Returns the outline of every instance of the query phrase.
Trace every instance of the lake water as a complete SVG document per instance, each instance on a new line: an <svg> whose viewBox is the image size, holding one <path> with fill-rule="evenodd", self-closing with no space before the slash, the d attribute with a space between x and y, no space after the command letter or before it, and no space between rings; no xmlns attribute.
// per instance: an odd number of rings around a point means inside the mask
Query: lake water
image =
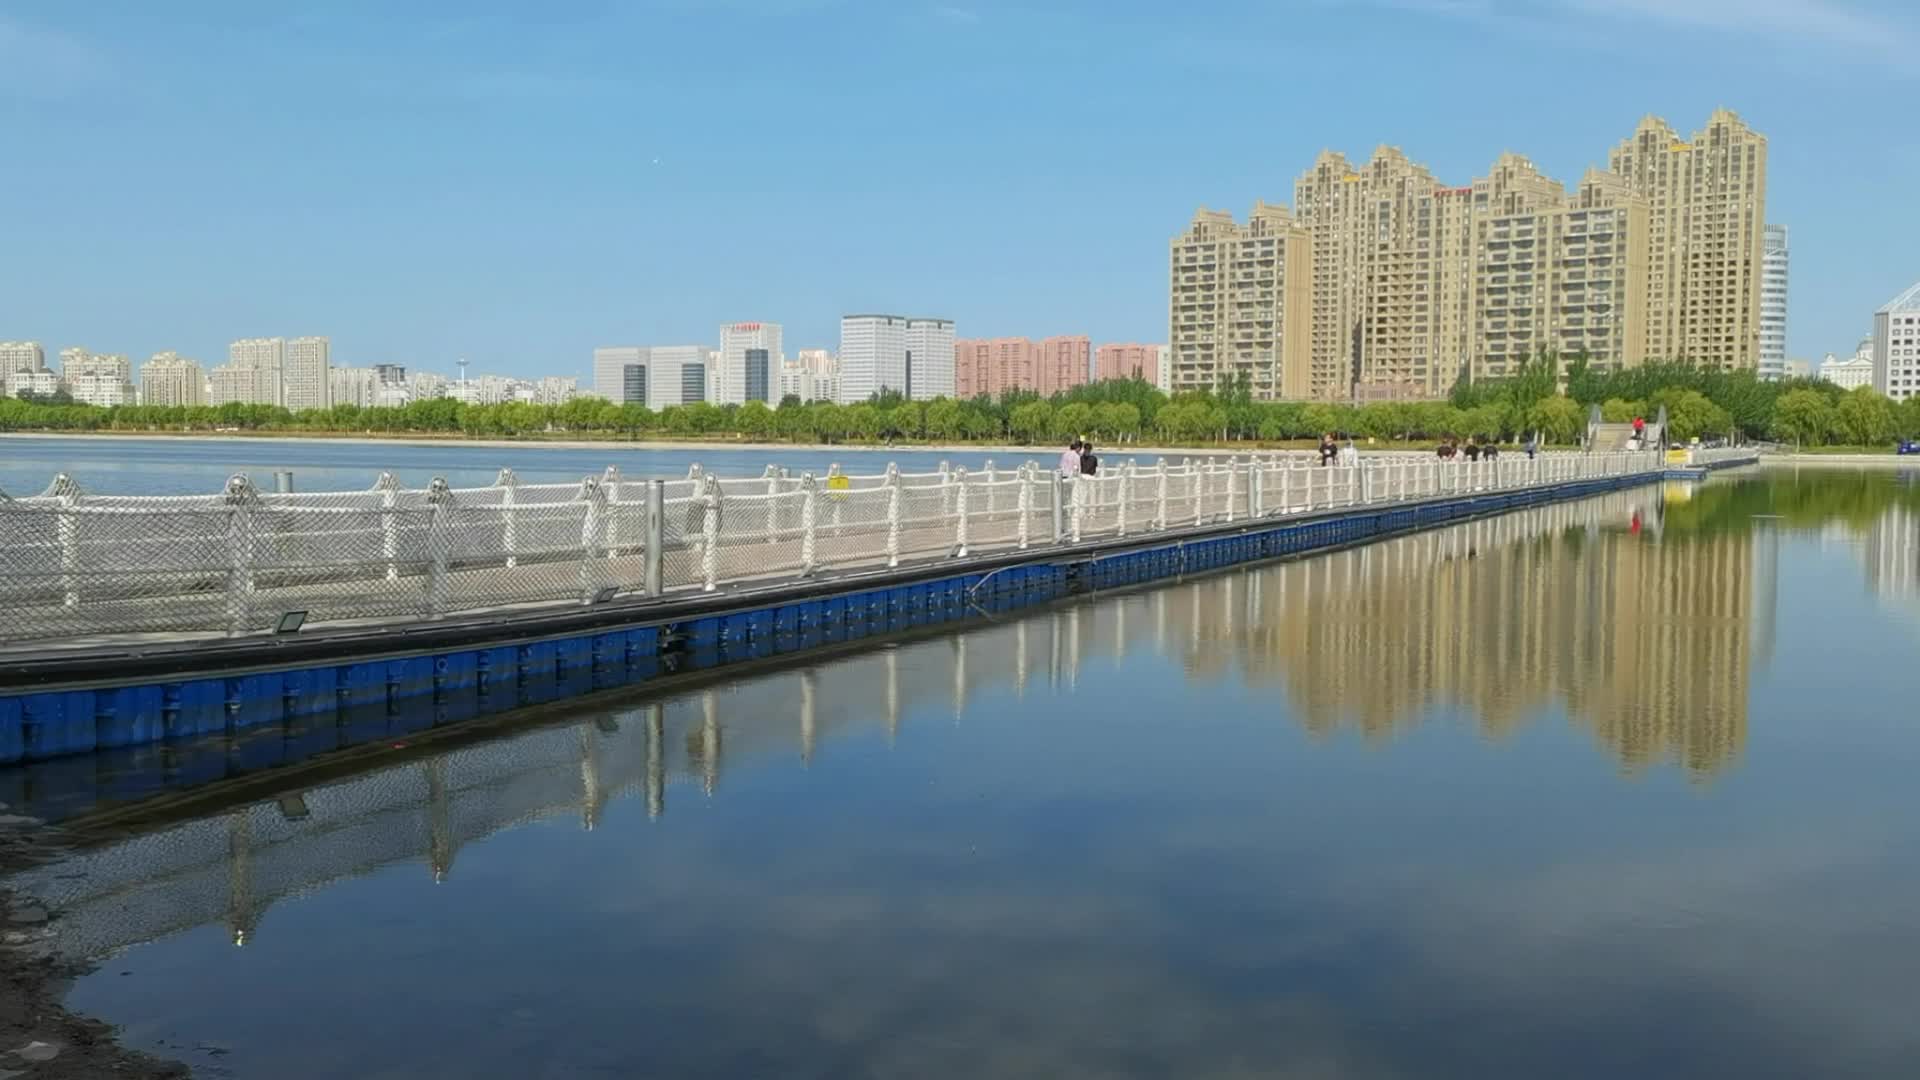
<svg viewBox="0 0 1920 1080"><path fill-rule="evenodd" d="M696 461L707 471L726 476L759 476L769 463L823 475L836 462L849 474L878 474L892 461L904 471L933 471L942 461L976 470L990 461L1007 470L1031 459L1053 462L1059 450L1045 447L1031 452L938 452L837 447L786 450L732 449L719 445L689 450L642 449L616 443L582 449L545 446L537 443L496 446L349 443L315 439L111 438L0 439L0 490L14 496L41 494L58 474L67 473L86 491L101 494L192 494L220 492L231 475L246 472L262 490L272 490L275 470L293 470L296 491L361 490L371 487L382 471L390 471L407 487L424 487L438 475L457 487L492 485L501 468L512 468L522 483L564 483L601 475L610 464L628 478L682 478ZM1128 455L1146 465L1159 459L1149 455Z"/></svg>
<svg viewBox="0 0 1920 1080"><path fill-rule="evenodd" d="M13 884L52 895L54 942L102 964L72 989L71 1006L124 1026L124 1038L218 1077L1740 1077L1915 1077L1920 1066L1911 990L1920 942L1920 838L1912 799L1920 749L1920 485L1913 474L1782 473L1610 495L1281 565L1245 569L675 691L578 704L504 737L372 763L353 776L198 815L72 855Z"/></svg>

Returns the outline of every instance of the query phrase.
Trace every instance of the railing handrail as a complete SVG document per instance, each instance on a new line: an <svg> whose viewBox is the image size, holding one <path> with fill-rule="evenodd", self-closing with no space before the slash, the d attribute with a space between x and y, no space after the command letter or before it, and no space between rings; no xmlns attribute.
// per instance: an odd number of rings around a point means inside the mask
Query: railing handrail
<svg viewBox="0 0 1920 1080"><path fill-rule="evenodd" d="M768 470L759 476L721 477L693 468L684 480L632 480L613 470L571 485L524 485L507 472L489 487L405 489L384 478L373 489L350 492L264 494L239 475L217 496L92 496L63 476L42 496L0 502L0 601L10 609L0 640L41 642L101 633L257 633L291 610L316 623L343 619L414 620L524 604L601 601L613 594L705 590L986 552L1442 497L1467 496L1596 478L1656 473L1667 466L1665 454L1633 452L1510 454L1474 461L1408 453L1365 454L1323 464L1311 450L1108 464L1097 477L1058 476L1050 464L850 475ZM1751 450L1694 451L1702 464L1733 460Z"/></svg>

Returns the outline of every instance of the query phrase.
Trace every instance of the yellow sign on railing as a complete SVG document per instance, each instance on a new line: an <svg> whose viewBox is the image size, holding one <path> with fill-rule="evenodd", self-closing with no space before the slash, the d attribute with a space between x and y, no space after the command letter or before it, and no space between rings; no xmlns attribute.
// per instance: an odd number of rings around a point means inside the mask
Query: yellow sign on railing
<svg viewBox="0 0 1920 1080"><path fill-rule="evenodd" d="M1691 452L1684 449L1670 449L1667 453L1667 464L1672 465L1687 465L1691 463Z"/></svg>

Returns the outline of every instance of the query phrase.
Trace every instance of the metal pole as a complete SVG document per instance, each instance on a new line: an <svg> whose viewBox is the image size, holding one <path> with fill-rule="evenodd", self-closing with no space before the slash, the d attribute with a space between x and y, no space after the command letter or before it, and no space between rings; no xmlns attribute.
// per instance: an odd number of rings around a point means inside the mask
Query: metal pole
<svg viewBox="0 0 1920 1080"><path fill-rule="evenodd" d="M275 492L285 494L294 492L293 473L287 469L274 472Z"/></svg>
<svg viewBox="0 0 1920 1080"><path fill-rule="evenodd" d="M664 521L664 480L654 479L648 483L646 507L646 531L644 551L645 585L647 596L656 597L662 596L664 585L663 573Z"/></svg>

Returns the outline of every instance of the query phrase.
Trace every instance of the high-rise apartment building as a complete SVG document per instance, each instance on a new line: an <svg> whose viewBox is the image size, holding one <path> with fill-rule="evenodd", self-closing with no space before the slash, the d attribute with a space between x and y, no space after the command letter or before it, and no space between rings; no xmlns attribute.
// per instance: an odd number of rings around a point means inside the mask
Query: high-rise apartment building
<svg viewBox="0 0 1920 1080"><path fill-rule="evenodd" d="M297 337L287 341L284 348L281 381L281 404L289 410L324 409L331 406L329 377L330 361L330 340L325 337Z"/></svg>
<svg viewBox="0 0 1920 1080"><path fill-rule="evenodd" d="M172 351L155 353L140 369L142 404L158 406L201 406L207 403L205 374L201 365Z"/></svg>
<svg viewBox="0 0 1920 1080"><path fill-rule="evenodd" d="M781 325L776 323L742 322L721 325L718 365L712 374L717 404L742 404L750 400L777 403L777 380L784 360Z"/></svg>
<svg viewBox="0 0 1920 1080"><path fill-rule="evenodd" d="M1789 237L1787 225L1767 224L1764 229L1758 362L1758 374L1762 379L1777 380L1787 376L1787 339L1789 267Z"/></svg>
<svg viewBox="0 0 1920 1080"><path fill-rule="evenodd" d="M134 373L130 359L125 354L95 354L82 347L71 347L60 351L62 377L102 376L116 379L122 382L132 382Z"/></svg>
<svg viewBox="0 0 1920 1080"><path fill-rule="evenodd" d="M212 393L216 405L231 400L241 403L278 405L282 403L281 377L285 361L285 338L274 337L236 340L229 345L227 368L251 373L246 375L234 373L220 375L221 367L210 374L210 383L217 382L219 388ZM224 399L227 394L239 396Z"/></svg>
<svg viewBox="0 0 1920 1080"><path fill-rule="evenodd" d="M982 395L995 396L1012 390L1033 391L1046 397L1082 385L1087 381L1091 348L1090 339L1083 335L1049 337L1037 343L1025 338L969 339L954 343L954 396L965 400Z"/></svg>
<svg viewBox="0 0 1920 1080"><path fill-rule="evenodd" d="M1174 390L1202 388L1244 370L1260 397L1377 398L1442 396L1462 377L1502 377L1540 353L1584 354L1599 368L1633 367L1650 358L1686 357L1724 367L1755 367L1759 355L1766 142L1724 109L1689 143L1652 117L1613 152L1608 170L1589 170L1572 194L1516 153L1502 155L1485 176L1464 187L1446 185L1395 148L1381 146L1363 166L1329 150L1295 183L1294 212L1261 203L1246 227L1221 214L1202 212L1174 246L1169 384ZM1293 310L1276 289L1286 259L1264 260L1249 235L1262 225L1279 239L1274 248L1303 254L1310 284L1307 299ZM1285 347L1289 313L1311 326L1304 351ZM1261 381L1269 357L1269 327L1280 333L1278 378Z"/></svg>
<svg viewBox="0 0 1920 1080"><path fill-rule="evenodd" d="M1245 379L1256 398L1305 397L1313 384L1309 365L1312 334L1314 248L1308 232L1296 225L1285 207L1258 202L1245 225L1237 224L1229 213L1202 209L1170 246L1170 384L1173 391L1210 390L1230 379Z"/></svg>
<svg viewBox="0 0 1920 1080"><path fill-rule="evenodd" d="M1646 117L1633 136L1612 151L1609 168L1648 201L1651 213L1645 355L1652 359L1684 358L1726 369L1757 368L1765 217L1766 140L1731 111L1720 108L1690 142L1681 139L1662 119Z"/></svg>
<svg viewBox="0 0 1920 1080"><path fill-rule="evenodd" d="M879 314L844 315L841 330L839 399L842 404L864 402L881 391L894 391L916 401L955 394L954 324L951 320Z"/></svg>
<svg viewBox="0 0 1920 1080"><path fill-rule="evenodd" d="M371 367L333 367L327 371L329 407L347 405L362 408L371 408L380 404L380 393L382 382L378 371Z"/></svg>
<svg viewBox="0 0 1920 1080"><path fill-rule="evenodd" d="M1101 344L1095 352L1094 377L1097 381L1140 378L1151 385L1158 385L1161 360L1161 345L1125 343Z"/></svg>
<svg viewBox="0 0 1920 1080"><path fill-rule="evenodd" d="M793 397L804 403L819 401L837 401L838 395L839 365L832 352L825 349L803 349L798 352L795 358L782 365L779 390L780 400Z"/></svg>
<svg viewBox="0 0 1920 1080"><path fill-rule="evenodd" d="M14 374L38 372L46 369L44 348L38 341L0 341L0 380Z"/></svg>
<svg viewBox="0 0 1920 1080"><path fill-rule="evenodd" d="M708 350L703 346L623 347L603 347L595 350L593 393L614 402L642 404L654 409L708 400Z"/></svg>
<svg viewBox="0 0 1920 1080"><path fill-rule="evenodd" d="M1920 284L1915 284L1877 311L1873 317L1872 349L1874 386L1884 395L1900 401L1920 395Z"/></svg>
<svg viewBox="0 0 1920 1080"><path fill-rule="evenodd" d="M129 358L121 354L95 354L82 347L75 346L61 350L59 379L62 387L76 403L100 407L112 407L136 404L138 397L133 381L133 369Z"/></svg>
<svg viewBox="0 0 1920 1080"><path fill-rule="evenodd" d="M1037 390L1044 395L1065 391L1087 384L1092 366L1092 348L1090 340L1086 335L1066 335L1044 338L1038 345Z"/></svg>

